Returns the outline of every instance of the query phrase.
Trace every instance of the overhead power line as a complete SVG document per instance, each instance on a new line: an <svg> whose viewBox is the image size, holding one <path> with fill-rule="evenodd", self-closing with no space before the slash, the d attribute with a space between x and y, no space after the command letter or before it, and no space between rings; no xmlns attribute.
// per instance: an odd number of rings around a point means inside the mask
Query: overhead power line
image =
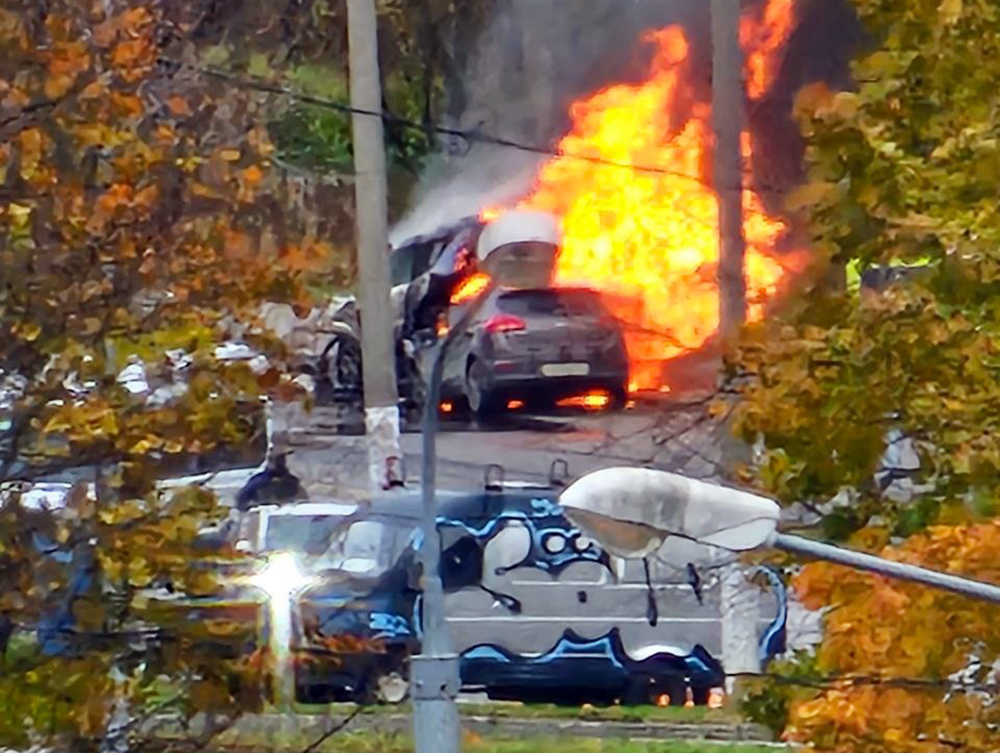
<svg viewBox="0 0 1000 753"><path fill-rule="evenodd" d="M491 134L480 129L463 129L447 127L435 122L419 122L387 112L352 107L345 103L303 92L289 86L271 81L210 67L197 66L168 58L160 58L159 64L186 70L206 77L215 79L237 88L291 98L298 102L347 115L356 114L380 118L387 124L411 130L459 139L471 144L481 144L503 147L542 156L568 158L616 168L677 177L714 191L712 184L701 177L659 166L629 163L594 155L553 149L549 147Z"/></svg>

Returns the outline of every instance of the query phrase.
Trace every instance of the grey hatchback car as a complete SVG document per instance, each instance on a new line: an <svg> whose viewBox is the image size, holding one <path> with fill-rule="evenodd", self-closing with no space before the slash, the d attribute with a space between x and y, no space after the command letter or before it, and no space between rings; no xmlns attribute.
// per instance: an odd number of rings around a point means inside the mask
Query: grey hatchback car
<svg viewBox="0 0 1000 753"><path fill-rule="evenodd" d="M507 410L576 407L586 409L608 409L622 406L627 398L628 356L620 326L595 290L581 288L498 289L492 291L464 336L451 347L445 366L445 395L464 402L478 416L485 417ZM450 325L462 318L466 307L458 306L449 311Z"/></svg>

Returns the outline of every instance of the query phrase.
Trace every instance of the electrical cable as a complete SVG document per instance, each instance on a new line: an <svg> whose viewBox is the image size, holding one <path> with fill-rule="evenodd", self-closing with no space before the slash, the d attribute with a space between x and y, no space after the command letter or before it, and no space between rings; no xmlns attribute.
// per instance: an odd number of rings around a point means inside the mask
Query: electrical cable
<svg viewBox="0 0 1000 753"><path fill-rule="evenodd" d="M285 96L302 103L348 115L355 114L382 118L384 123L416 131L461 139L467 142L498 146L543 156L570 158L601 165L640 172L667 175L683 179L714 190L710 182L701 177L659 166L634 164L592 155L553 149L549 147L491 134L479 129L463 129L443 126L432 121L418 122L386 112L353 107L344 103L299 91L288 86L256 77L250 77L211 67L198 66L169 58L162 57L157 60L160 65L184 70L224 82L235 87L280 96ZM778 188L762 184L755 184L759 188Z"/></svg>

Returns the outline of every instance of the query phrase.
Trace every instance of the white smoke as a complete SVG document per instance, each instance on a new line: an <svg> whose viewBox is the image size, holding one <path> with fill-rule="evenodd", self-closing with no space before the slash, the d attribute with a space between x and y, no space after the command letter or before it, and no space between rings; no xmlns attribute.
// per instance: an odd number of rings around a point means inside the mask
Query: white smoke
<svg viewBox="0 0 1000 753"><path fill-rule="evenodd" d="M408 239L429 233L467 217L478 215L483 209L493 206L505 206L517 201L530 191L542 159L539 155L503 147L477 147L462 157L453 157L437 166L437 170L426 173L414 195L420 199L391 230L390 243L394 246Z"/></svg>
<svg viewBox="0 0 1000 753"><path fill-rule="evenodd" d="M464 73L465 109L447 125L552 149L570 124L568 113L570 103L610 83L629 80L630 73L646 71L642 31L674 23L708 22L706 4L677 0L669 4L658 0L562 0L558 3L542 3L537 0L498 0L491 20L473 42ZM529 193L543 156L514 148L477 143L466 155L446 157L426 169L412 195L410 209L392 229L389 240L394 246L408 239L437 230L491 206L509 204Z"/></svg>

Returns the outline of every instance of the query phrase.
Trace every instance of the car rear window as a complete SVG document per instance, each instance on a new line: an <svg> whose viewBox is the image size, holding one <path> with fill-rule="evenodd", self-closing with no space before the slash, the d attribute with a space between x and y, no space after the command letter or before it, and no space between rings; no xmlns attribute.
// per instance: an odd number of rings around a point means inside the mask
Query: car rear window
<svg viewBox="0 0 1000 753"><path fill-rule="evenodd" d="M505 293L498 298L498 308L505 313L520 316L538 315L561 316L600 316L606 312L598 293L587 290L526 290Z"/></svg>

